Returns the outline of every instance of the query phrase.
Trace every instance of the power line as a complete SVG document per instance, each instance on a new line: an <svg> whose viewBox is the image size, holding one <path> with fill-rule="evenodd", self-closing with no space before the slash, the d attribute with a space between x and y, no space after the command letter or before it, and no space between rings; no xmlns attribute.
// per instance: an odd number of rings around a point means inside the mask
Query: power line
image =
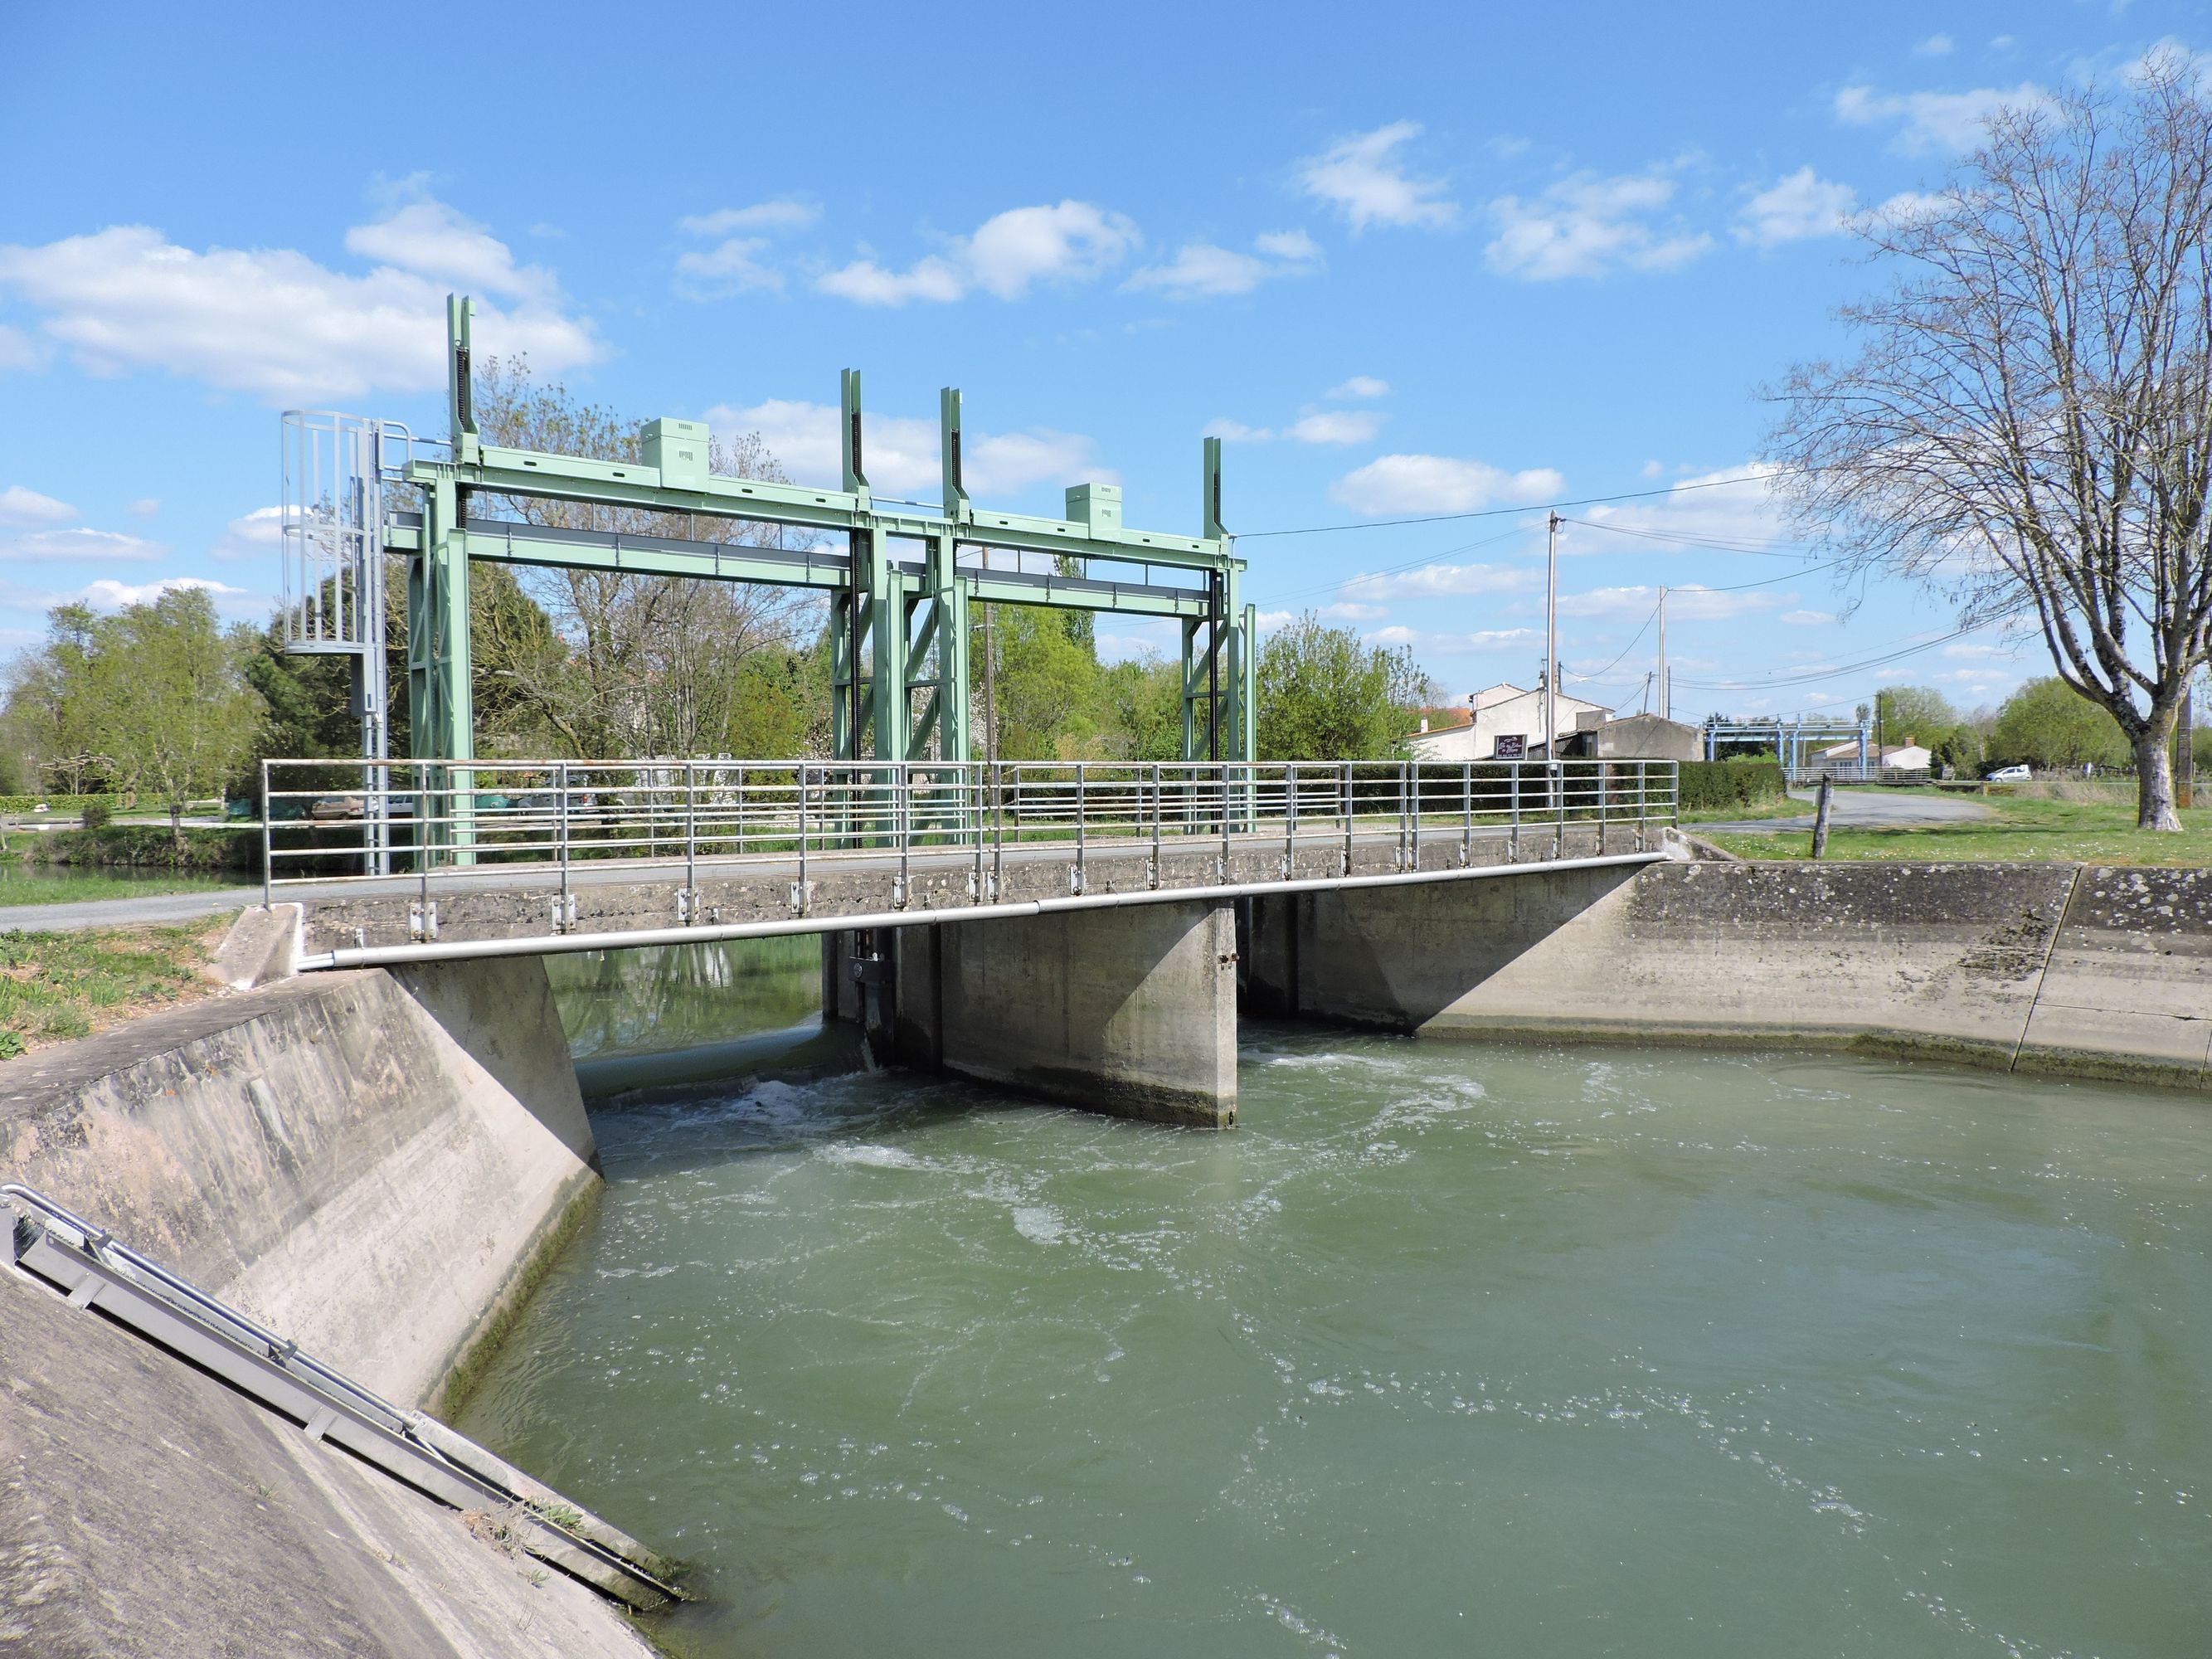
<svg viewBox="0 0 2212 1659"><path fill-rule="evenodd" d="M1691 689L1720 690L1763 690L1792 685L1814 684L1902 660L1980 631L1983 628L1967 628L1883 654L1814 672L1787 675L1778 674L1754 680L1714 682L1682 681L1678 683Z"/></svg>
<svg viewBox="0 0 2212 1659"><path fill-rule="evenodd" d="M1562 522L1609 533L1685 547L1733 554L1766 556L1809 558L1813 550L1801 546L1780 547L1752 544L1747 539L1698 536L1610 525L1597 521L1568 518Z"/></svg>
<svg viewBox="0 0 2212 1659"><path fill-rule="evenodd" d="M1572 678L1587 684L1596 682L1620 663L1638 643L1658 615L1658 607L1655 605L1653 611L1648 615L1638 633L1614 659L1601 669L1591 674L1577 674L1563 670L1563 678Z"/></svg>
<svg viewBox="0 0 2212 1659"><path fill-rule="evenodd" d="M1235 540L1376 530L1409 526L1551 512L1565 507L1589 506L1679 495L1683 492L1759 482L1800 469L1778 467L1764 473L1680 483L1660 489L1503 508L1485 509L1348 524L1294 527L1240 533Z"/></svg>

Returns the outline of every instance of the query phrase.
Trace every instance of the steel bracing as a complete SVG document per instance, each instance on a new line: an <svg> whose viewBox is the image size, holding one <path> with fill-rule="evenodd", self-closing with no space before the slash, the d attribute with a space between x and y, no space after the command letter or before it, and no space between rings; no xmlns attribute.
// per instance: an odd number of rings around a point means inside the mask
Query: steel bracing
<svg viewBox="0 0 2212 1659"><path fill-rule="evenodd" d="M420 760L467 763L475 758L468 589L471 562L553 566L820 589L830 597L836 759L961 763L982 758L970 709L969 609L976 604L1036 605L1168 619L1180 623L1183 759L1229 763L1255 759L1255 612L1241 594L1244 568L1222 522L1219 441L1205 440L1200 534L1184 537L1125 527L1118 487L1090 483L1068 489L1065 520L1014 514L975 506L963 483L961 393L949 387L940 394L941 504L934 507L877 497L867 479L860 374L846 370L841 386L842 481L836 490L713 474L705 426L667 418L647 423L637 461L508 449L483 441L471 398L472 301L453 295L448 306L448 450L440 458L411 440L387 478L420 495L416 511L390 501L380 520L382 549L407 560L408 670L412 754ZM537 500L627 510L685 522L684 537L556 528L501 517L489 507ZM820 538L805 549L761 544L744 527L793 528ZM1013 568L987 567L986 550L1014 554ZM469 824L452 826L457 845L471 839Z"/></svg>

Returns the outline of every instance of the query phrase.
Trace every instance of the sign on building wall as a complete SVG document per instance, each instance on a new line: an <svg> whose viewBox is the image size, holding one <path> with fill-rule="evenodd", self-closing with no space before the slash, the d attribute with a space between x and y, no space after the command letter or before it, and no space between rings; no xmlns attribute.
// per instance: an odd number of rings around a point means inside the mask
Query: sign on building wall
<svg viewBox="0 0 2212 1659"><path fill-rule="evenodd" d="M1493 757L1503 760L1520 761L1526 758L1526 734L1498 734L1494 740Z"/></svg>

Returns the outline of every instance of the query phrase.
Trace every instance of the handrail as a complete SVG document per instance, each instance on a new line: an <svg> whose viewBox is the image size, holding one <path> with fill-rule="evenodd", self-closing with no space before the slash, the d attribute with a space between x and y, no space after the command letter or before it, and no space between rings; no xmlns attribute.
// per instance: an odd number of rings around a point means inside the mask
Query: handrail
<svg viewBox="0 0 2212 1659"><path fill-rule="evenodd" d="M486 1449L422 1413L399 1407L117 1239L113 1235L29 1186L0 1183L0 1269L17 1266L67 1292L76 1306L101 1309L119 1322L207 1370L246 1395L300 1422L312 1437L329 1440L385 1472L455 1507L517 1505L521 1547L635 1607L649 1608L683 1597L666 1564L626 1534L540 1486Z"/></svg>
<svg viewBox="0 0 2212 1659"><path fill-rule="evenodd" d="M1273 840L1285 878L1294 872L1299 845L1339 841L1347 872L1358 835L1395 837L1394 867L1419 869L1435 828L1455 836L1465 860L1478 833L1499 832L1517 849L1524 818L1552 829L1555 851L1570 824L1634 825L1639 846L1651 826L1679 820L1678 763L1645 760L1224 763L767 761L695 757L618 761L264 761L262 826L265 899L293 884L329 885L398 877L425 910L452 873L499 869L551 878L564 900L584 862L679 868L688 893L702 867L795 863L794 908L805 907L809 878L822 860L872 855L896 864L900 893L909 891L913 856L935 851L970 860L975 898L998 889L1007 842L1025 852L1066 848L1070 892L1082 893L1090 860L1118 848L1157 860L1167 842L1212 850L1223 872L1240 838Z"/></svg>

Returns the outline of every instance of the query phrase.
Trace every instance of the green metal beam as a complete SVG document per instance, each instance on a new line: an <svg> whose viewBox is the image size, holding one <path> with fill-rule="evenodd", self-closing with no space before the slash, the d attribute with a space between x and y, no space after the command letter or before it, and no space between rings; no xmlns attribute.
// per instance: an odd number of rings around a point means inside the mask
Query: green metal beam
<svg viewBox="0 0 2212 1659"><path fill-rule="evenodd" d="M1206 699L1205 733L1219 730L1222 759L1249 757L1253 619L1239 598L1243 566L1222 522L1220 441L1204 441L1200 535L1188 538L1124 528L1118 487L1092 484L1069 490L1066 520L976 509L963 485L960 393L940 392L942 508L877 507L865 471L860 374L847 369L840 383L841 488L835 490L704 473L699 448L662 448L661 428L686 427L679 445L696 443L700 428L687 423L653 423L644 440L645 461L615 461L483 445L474 416L471 381L472 301L449 298L449 461L411 461L404 476L424 491L422 525L392 529L386 547L410 554L410 672L416 754L428 758L471 757L466 565L471 559L823 588L831 592L839 755L908 757L934 732L942 759L966 761L969 747L968 607L975 601L1180 618L1183 625L1185 754L1195 757L1212 746L1194 718L1194 696ZM473 495L542 498L842 533L847 551L779 558L729 544L675 544L665 538L581 538L503 523L467 527L467 503ZM962 545L1033 552L1115 566L1152 565L1205 573L1205 589L981 572L957 564ZM892 561L889 544L896 538L921 541L927 552L919 572ZM927 686L935 693L927 718L912 717L913 692ZM927 623L919 637L908 631L921 606ZM1194 669L1219 687L1195 690ZM1193 658L1200 629L1206 634L1203 659Z"/></svg>

